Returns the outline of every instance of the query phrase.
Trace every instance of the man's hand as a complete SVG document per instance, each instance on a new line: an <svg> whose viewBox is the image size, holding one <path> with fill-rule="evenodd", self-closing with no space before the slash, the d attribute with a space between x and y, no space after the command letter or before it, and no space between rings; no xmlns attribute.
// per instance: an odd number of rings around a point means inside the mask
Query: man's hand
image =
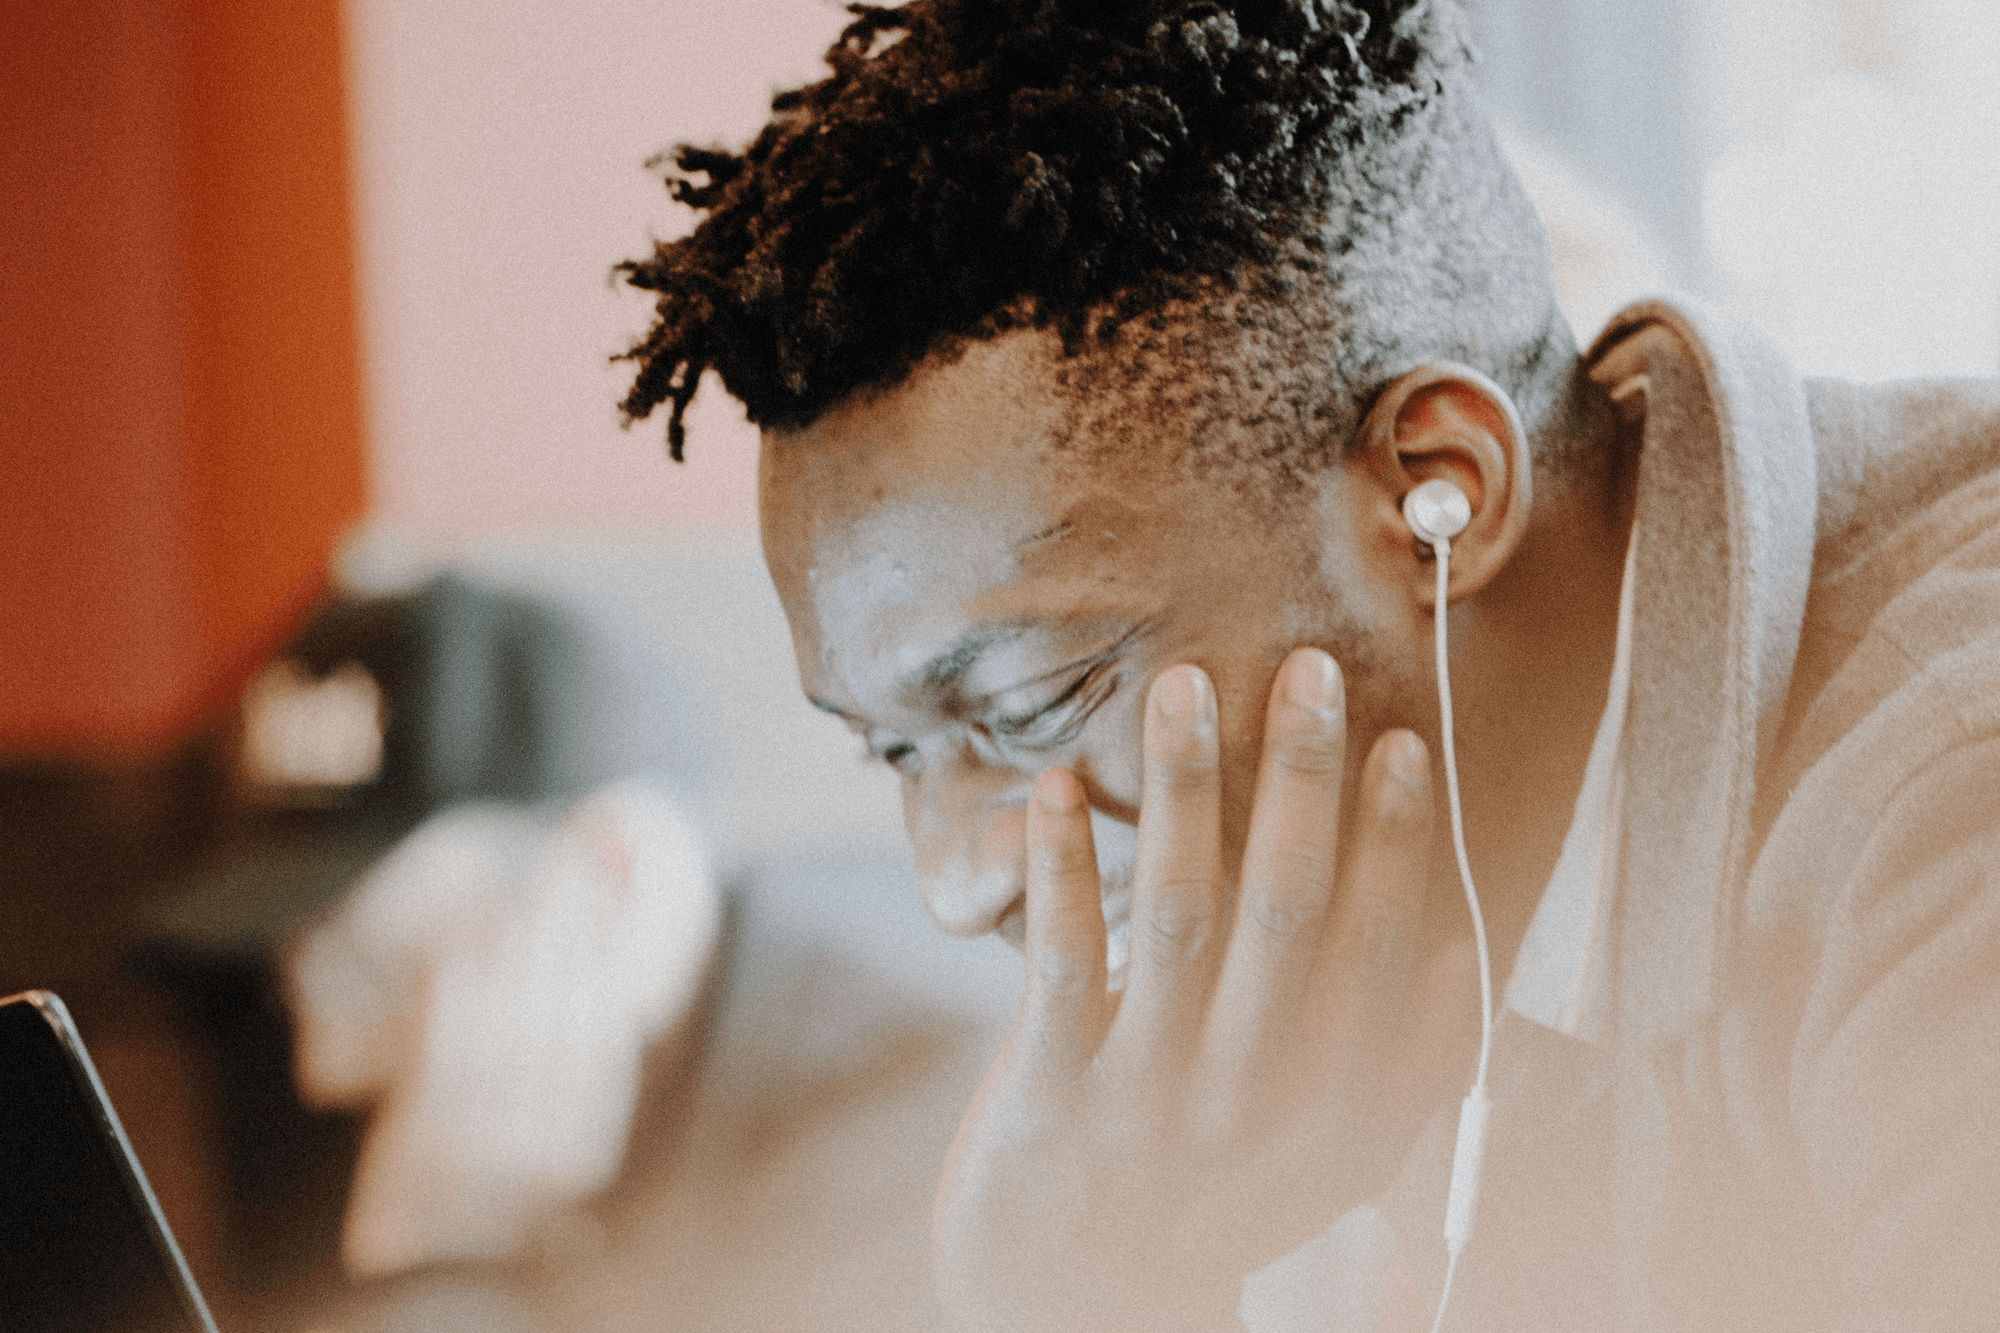
<svg viewBox="0 0 2000 1333"><path fill-rule="evenodd" d="M941 1290L956 1321L968 1329L1155 1330L1232 1327L1241 1276L1299 1245L1387 1184L1419 1128L1469 1074L1468 1020L1476 1009L1467 950L1421 959L1418 930L1431 852L1432 802L1426 750L1411 732L1387 732L1371 750L1344 848L1339 826L1346 731L1342 678L1326 653L1302 648L1289 656L1270 695L1253 812L1234 903L1224 865L1214 689L1197 668L1176 666L1155 679L1144 720L1144 772L1127 984L1122 999L1105 991L1105 933L1087 811L1078 778L1055 768L1037 778L1027 816L1026 986L1016 1023L962 1122L940 1185L935 1242Z"/></svg>

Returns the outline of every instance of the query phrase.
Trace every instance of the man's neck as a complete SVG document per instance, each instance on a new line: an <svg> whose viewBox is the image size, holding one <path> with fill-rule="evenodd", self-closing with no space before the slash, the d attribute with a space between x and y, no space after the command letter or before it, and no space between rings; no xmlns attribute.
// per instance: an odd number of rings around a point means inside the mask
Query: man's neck
<svg viewBox="0 0 2000 1333"><path fill-rule="evenodd" d="M1617 476L1576 485L1539 505L1532 526L1508 565L1466 610L1454 681L1457 746L1468 847L1480 889L1497 975L1505 977L1563 845L1607 695L1615 652L1623 568L1631 525L1630 506ZM1608 441L1599 457L1613 457Z"/></svg>

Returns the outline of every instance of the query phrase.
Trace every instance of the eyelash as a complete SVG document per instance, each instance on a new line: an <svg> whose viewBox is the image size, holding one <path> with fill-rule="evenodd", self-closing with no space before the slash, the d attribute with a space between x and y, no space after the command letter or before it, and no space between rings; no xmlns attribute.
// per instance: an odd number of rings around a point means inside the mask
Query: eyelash
<svg viewBox="0 0 2000 1333"><path fill-rule="evenodd" d="M1115 689L1117 678L1108 663L1098 662L1087 669L1055 698L1030 713L1008 717L996 717L987 729L994 738L1030 750L1054 748L1073 739L1081 726ZM1069 713L1051 735L1029 739L1027 733L1067 708Z"/></svg>
<svg viewBox="0 0 2000 1333"><path fill-rule="evenodd" d="M993 718L990 723L976 725L976 730L992 741L1030 751L1052 749L1072 741L1086 720L1114 693L1118 682L1114 660L1102 659L1091 664L1053 699L1028 713ZM916 754L916 745L901 740L879 747L872 741L864 743L864 758L870 762L881 761L905 776L904 762ZM1026 734L1067 707L1068 714L1052 734L1028 739Z"/></svg>
<svg viewBox="0 0 2000 1333"><path fill-rule="evenodd" d="M903 770L903 762L916 754L916 746L907 742L894 742L878 749L873 742L864 742L862 759L867 763L880 762L885 763L900 774Z"/></svg>

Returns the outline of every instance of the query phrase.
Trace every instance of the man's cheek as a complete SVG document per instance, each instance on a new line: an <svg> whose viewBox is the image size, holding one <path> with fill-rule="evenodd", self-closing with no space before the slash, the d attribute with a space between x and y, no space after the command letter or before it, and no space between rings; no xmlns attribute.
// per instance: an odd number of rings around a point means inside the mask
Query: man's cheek
<svg viewBox="0 0 2000 1333"><path fill-rule="evenodd" d="M1136 823L1142 790L1143 719L1146 678L1136 678L1122 685L1091 720L1081 747L1066 761L1085 781L1095 807L1107 809L1117 820Z"/></svg>
<svg viewBox="0 0 2000 1333"><path fill-rule="evenodd" d="M1089 813L1094 847L1101 883L1108 888L1113 880L1129 880L1132 867L1136 859L1136 826L1092 807Z"/></svg>
<svg viewBox="0 0 2000 1333"><path fill-rule="evenodd" d="M1132 901L1133 871L1136 859L1136 827L1093 808L1090 813L1094 846L1099 875L1101 904L1106 926L1106 968L1111 989L1122 989L1124 971L1129 955L1129 925Z"/></svg>

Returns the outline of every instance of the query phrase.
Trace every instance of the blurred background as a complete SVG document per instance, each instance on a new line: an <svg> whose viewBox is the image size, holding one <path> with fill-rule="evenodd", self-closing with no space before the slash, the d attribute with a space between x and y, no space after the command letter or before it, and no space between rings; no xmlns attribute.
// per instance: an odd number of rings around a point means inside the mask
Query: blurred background
<svg viewBox="0 0 2000 1333"><path fill-rule="evenodd" d="M17 0L0 15L3 450L0 526L0 992L53 986L68 998L226 1328L645 1327L736 1328L929 1327L920 1248L934 1167L1011 1005L1014 968L999 946L950 944L928 928L910 885L893 786L840 727L800 701L787 637L755 549L755 432L719 390L697 400L685 466L669 464L657 426L618 427L626 369L610 362L647 324L648 303L609 281L611 265L690 225L643 164L673 141L741 143L762 124L772 91L812 79L845 15L822 0L61 0ZM2000 374L2000 7L1981 0L1480 0L1470 4L1489 100L1556 240L1562 298L1582 341L1631 297L1682 290L1761 324L1804 373L1867 377ZM643 1061L632 1136L611 1180L580 1178L506 1242L408 1247L404 1262L356 1262L354 1179L400 1083L342 1101L299 1083L303 944L354 926L347 889L441 812L473 804L518 815L542 848L574 834L576 801L614 781L643 783L698 831L722 925L691 963L688 997L667 1019L630 1021ZM370 955L386 1006L431 1014L443 926ZM469 917L533 898L534 875L504 864L453 909Z"/></svg>

